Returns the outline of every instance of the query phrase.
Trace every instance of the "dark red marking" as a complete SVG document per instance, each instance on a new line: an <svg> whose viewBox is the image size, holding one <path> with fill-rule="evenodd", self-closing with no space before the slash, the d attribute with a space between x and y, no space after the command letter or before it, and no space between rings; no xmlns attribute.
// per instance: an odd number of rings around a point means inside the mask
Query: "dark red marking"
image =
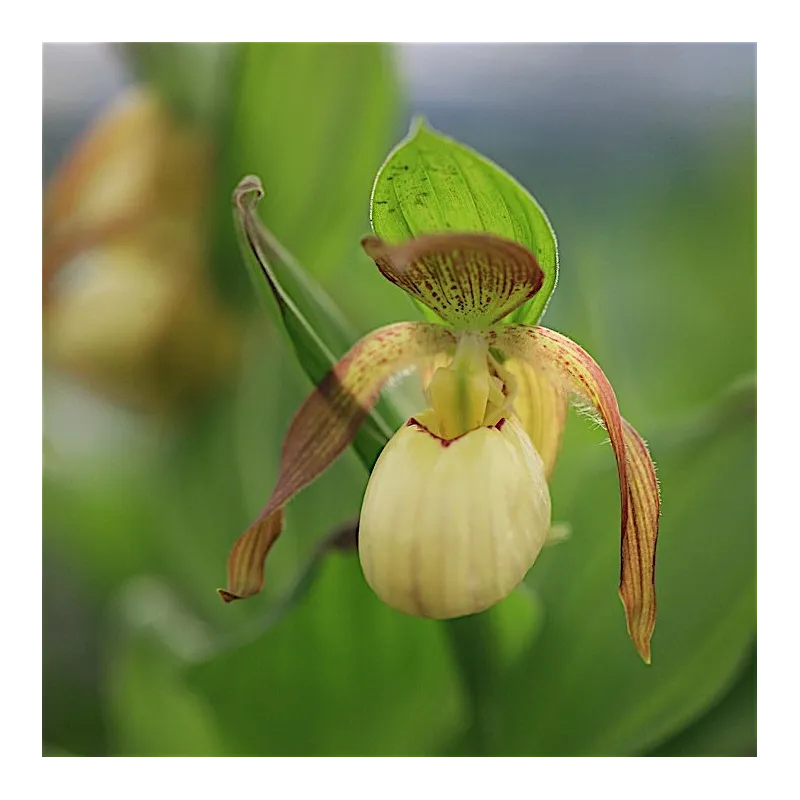
<svg viewBox="0 0 800 800"><path fill-rule="evenodd" d="M467 435L470 431L450 439L445 438L436 434L429 429L413 417L406 422L406 427L416 427L422 433L426 433L435 439L439 441L441 446L445 448L449 447L451 444ZM487 426L501 431L506 422L506 418L502 418L493 426Z"/></svg>

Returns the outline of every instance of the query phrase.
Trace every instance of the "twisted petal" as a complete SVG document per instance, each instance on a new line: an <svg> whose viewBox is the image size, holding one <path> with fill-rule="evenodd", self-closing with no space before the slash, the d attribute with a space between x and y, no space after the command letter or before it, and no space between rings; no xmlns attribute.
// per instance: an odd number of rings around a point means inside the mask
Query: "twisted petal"
<svg viewBox="0 0 800 800"><path fill-rule="evenodd" d="M630 521L622 536L621 573L619 594L625 608L629 634L646 663L650 663L650 641L656 618L655 573L656 544L660 509L659 487L653 462L644 441L635 429L623 418L623 432L627 456Z"/></svg>
<svg viewBox="0 0 800 800"><path fill-rule="evenodd" d="M282 530L282 507L296 494L330 466L351 442L364 418L376 401L383 386L391 376L454 346L454 336L448 329L434 324L408 322L393 324L377 330L360 340L322 380L294 417L284 441L278 480L267 505L234 545L228 560L228 588L219 592L226 602L251 596L259 592L263 584L263 561Z"/></svg>
<svg viewBox="0 0 800 800"><path fill-rule="evenodd" d="M372 235L361 240L364 248L386 278L407 292L453 326L461 329L482 330L497 322L533 296L542 286L544 275L532 253L514 242L491 234L452 233L422 236L396 245L389 244Z"/></svg>
<svg viewBox="0 0 800 800"><path fill-rule="evenodd" d="M660 502L654 465L644 442L635 430L621 416L613 389L596 362L579 346L566 337L549 329L519 325L509 325L489 333L490 344L512 357L519 358L548 371L552 381L575 393L598 411L608 432L617 460L621 500L621 575L619 591L625 609L629 634L644 661L650 663L650 642L655 622L656 607L655 586L655 558Z"/></svg>
<svg viewBox="0 0 800 800"><path fill-rule="evenodd" d="M543 460L547 478L550 478L560 449L567 410L567 394L560 382L553 382L545 369L540 365L533 364L519 358L509 358L502 365L503 369L511 374L516 384L516 392L513 403L515 413Z"/></svg>

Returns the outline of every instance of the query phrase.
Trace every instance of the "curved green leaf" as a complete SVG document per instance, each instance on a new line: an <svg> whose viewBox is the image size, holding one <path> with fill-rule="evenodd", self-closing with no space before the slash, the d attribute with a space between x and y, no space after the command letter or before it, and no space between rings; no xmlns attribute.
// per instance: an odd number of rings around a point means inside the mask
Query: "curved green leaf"
<svg viewBox="0 0 800 800"><path fill-rule="evenodd" d="M238 224L249 252L243 254L257 288L271 296L277 304L281 319L301 365L313 383L318 383L337 361L355 337L331 299L297 263L262 223L256 212L256 204L264 194L258 177L248 176L241 181L233 196ZM402 421L384 398L373 408L355 438L353 446L368 469L373 465L383 447Z"/></svg>
<svg viewBox="0 0 800 800"><path fill-rule="evenodd" d="M390 154L376 177L371 200L371 220L374 231L384 241L395 243L420 235L438 232L488 232L519 242L535 255L545 276L544 283L537 295L510 315L508 320L536 324L541 318L557 282L558 270L558 254L555 234L545 214L534 198L504 170L469 148L437 132L418 119L412 125L410 133Z"/></svg>

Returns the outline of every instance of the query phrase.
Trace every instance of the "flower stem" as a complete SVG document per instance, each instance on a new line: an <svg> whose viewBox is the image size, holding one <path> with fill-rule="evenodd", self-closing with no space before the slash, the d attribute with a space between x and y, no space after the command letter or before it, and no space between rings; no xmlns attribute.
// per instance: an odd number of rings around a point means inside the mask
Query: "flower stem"
<svg viewBox="0 0 800 800"><path fill-rule="evenodd" d="M468 699L471 719L463 744L467 750L466 755L490 755L497 722L492 701L493 688L500 670L500 663L498 659L497 636L490 613L484 613L448 620L443 623L449 644L460 672L465 691Z"/></svg>

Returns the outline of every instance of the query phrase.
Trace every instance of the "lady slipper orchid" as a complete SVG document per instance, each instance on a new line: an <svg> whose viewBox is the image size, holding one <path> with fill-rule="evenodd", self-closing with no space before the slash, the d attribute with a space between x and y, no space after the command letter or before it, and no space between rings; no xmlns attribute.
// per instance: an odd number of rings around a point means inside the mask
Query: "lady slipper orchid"
<svg viewBox="0 0 800 800"><path fill-rule="evenodd" d="M655 620L655 553L660 504L655 469L643 439L621 416L613 389L593 358L569 338L543 327L503 323L503 319L538 292L544 277L534 255L518 243L485 233L443 233L390 244L368 235L362 245L386 278L435 312L445 324L403 322L385 326L360 339L322 380L294 417L284 442L278 481L265 509L235 543L228 564L228 588L219 591L225 602L252 596L262 588L264 559L281 531L283 506L320 474L345 450L389 379L415 365L424 371L429 407L407 421L383 449L368 481L359 523L358 551L367 582L383 601L404 613L441 620L480 612L507 596L524 578L548 537L551 512L548 479L558 453L569 396L596 409L609 435L616 458L621 498L621 576L619 591L626 613L628 632L643 660L650 662L650 642ZM243 185L235 201L242 207L252 190Z"/></svg>

